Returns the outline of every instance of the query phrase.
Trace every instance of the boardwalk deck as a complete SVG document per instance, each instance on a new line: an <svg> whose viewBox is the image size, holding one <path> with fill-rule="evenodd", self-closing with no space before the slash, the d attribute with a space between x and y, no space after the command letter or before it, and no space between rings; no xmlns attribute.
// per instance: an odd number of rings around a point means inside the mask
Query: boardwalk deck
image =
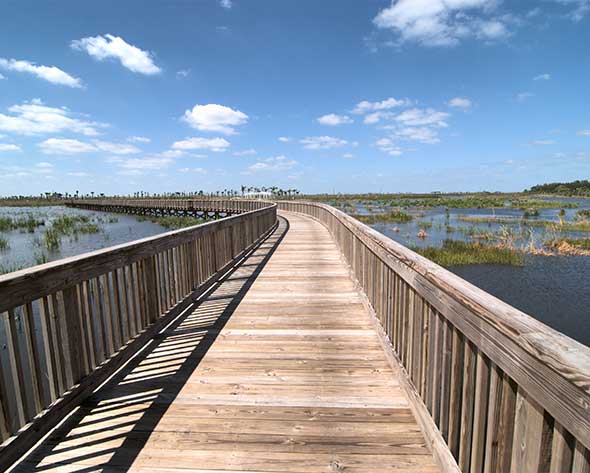
<svg viewBox="0 0 590 473"><path fill-rule="evenodd" d="M232 472L438 472L394 372L390 368L368 314L339 251L326 228L310 218L288 213L276 232L219 284L163 331L133 361L83 405L21 463L16 471L41 471Z"/></svg>

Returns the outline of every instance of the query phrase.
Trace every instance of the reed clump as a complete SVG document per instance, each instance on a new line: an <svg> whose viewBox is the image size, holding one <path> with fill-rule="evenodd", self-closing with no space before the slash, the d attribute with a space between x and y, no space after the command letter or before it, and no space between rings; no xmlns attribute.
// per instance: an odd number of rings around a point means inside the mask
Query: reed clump
<svg viewBox="0 0 590 473"><path fill-rule="evenodd" d="M467 242L459 240L446 239L440 248L436 247L414 248L415 251L438 264L447 267L460 265L491 264L518 266L524 266L524 252L504 245L487 245L480 242Z"/></svg>
<svg viewBox="0 0 590 473"><path fill-rule="evenodd" d="M351 214L351 216L364 223L407 223L413 220L412 216L400 210L392 210L392 211L374 214L365 215L357 214Z"/></svg>

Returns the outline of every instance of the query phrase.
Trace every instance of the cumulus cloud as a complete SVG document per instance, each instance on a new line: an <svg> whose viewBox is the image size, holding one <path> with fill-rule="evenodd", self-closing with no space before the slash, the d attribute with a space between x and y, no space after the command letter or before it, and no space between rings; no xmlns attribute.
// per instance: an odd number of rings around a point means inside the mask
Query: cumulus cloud
<svg viewBox="0 0 590 473"><path fill-rule="evenodd" d="M450 115L445 112L440 112L431 108L423 109L413 108L404 111L395 117L395 121L401 123L406 126L423 126L446 127L449 125L445 121Z"/></svg>
<svg viewBox="0 0 590 473"><path fill-rule="evenodd" d="M126 155L139 153L141 150L135 146L128 144L115 143L103 141L94 141L94 145L96 146L97 150L106 152L118 155Z"/></svg>
<svg viewBox="0 0 590 473"><path fill-rule="evenodd" d="M235 156L242 156L253 155L257 154L256 150L254 149L247 149L245 150L237 151L232 154Z"/></svg>
<svg viewBox="0 0 590 473"><path fill-rule="evenodd" d="M38 145L40 148L42 153L50 155L63 154L74 154L94 152L98 149L94 145L74 139L51 138L42 142Z"/></svg>
<svg viewBox="0 0 590 473"><path fill-rule="evenodd" d="M529 143L529 144L535 146L543 146L552 145L556 143L554 140L534 140Z"/></svg>
<svg viewBox="0 0 590 473"><path fill-rule="evenodd" d="M577 22L582 20L586 15L590 13L590 0L554 0L554 1L570 8L570 10L567 14L568 17Z"/></svg>
<svg viewBox="0 0 590 473"><path fill-rule="evenodd" d="M71 41L71 47L76 50L85 52L95 59L101 61L109 58L119 60L123 66L133 72L149 75L153 75L161 73L161 69L154 63L153 56L149 51L145 51L135 46L128 43L123 38L109 34L102 36L88 37L77 40Z"/></svg>
<svg viewBox="0 0 590 473"><path fill-rule="evenodd" d="M2 80L6 79L4 75L0 73L0 80Z"/></svg>
<svg viewBox="0 0 590 473"><path fill-rule="evenodd" d="M394 134L397 138L405 140L415 141L427 144L436 144L440 142L440 139L437 131L431 128L427 127L407 127L396 130Z"/></svg>
<svg viewBox="0 0 590 473"><path fill-rule="evenodd" d="M61 133L65 131L82 134L88 136L95 136L99 134L98 129L106 126L106 125L88 121L78 118L65 107L60 108L45 106L42 101L38 99L18 105L14 105L9 108L10 115L0 113L0 131L25 135Z"/></svg>
<svg viewBox="0 0 590 473"><path fill-rule="evenodd" d="M531 92L521 92L516 95L516 100L519 102L523 102L534 96L535 94Z"/></svg>
<svg viewBox="0 0 590 473"><path fill-rule="evenodd" d="M551 75L547 73L546 73L535 76L533 79L535 81L547 81L551 79Z"/></svg>
<svg viewBox="0 0 590 473"><path fill-rule="evenodd" d="M292 139L289 137L282 136L278 138L278 141L283 142L290 142Z"/></svg>
<svg viewBox="0 0 590 473"><path fill-rule="evenodd" d="M334 126L353 123L353 120L349 116L343 115L332 114L328 114L322 116L317 119L317 122L323 125Z"/></svg>
<svg viewBox="0 0 590 473"><path fill-rule="evenodd" d="M47 81L53 84L62 85L74 88L82 88L82 82L80 79L73 76L54 66L38 65L32 62L25 60L20 60L0 58L0 68L10 71L29 73L39 78Z"/></svg>
<svg viewBox="0 0 590 473"><path fill-rule="evenodd" d="M461 40L471 37L487 40L499 39L508 35L509 31L506 25L507 17L495 15L497 0L392 0L391 5L380 11L373 21L378 28L390 30L396 33L400 42L413 42L427 46L450 46L458 44Z"/></svg>
<svg viewBox="0 0 590 473"><path fill-rule="evenodd" d="M409 101L404 99L399 100L391 97L382 101L373 102L367 101L362 101L357 104L351 113L359 114L363 114L371 112L387 110L398 107L409 105Z"/></svg>
<svg viewBox="0 0 590 473"><path fill-rule="evenodd" d="M151 139L146 137L140 136L132 136L126 139L130 142L133 143L150 143L151 141Z"/></svg>
<svg viewBox="0 0 590 473"><path fill-rule="evenodd" d="M180 150L184 151L191 150L208 150L216 152L223 152L231 145L225 138L211 138L211 139L199 137L191 137L184 140L175 142L171 145L174 150Z"/></svg>
<svg viewBox="0 0 590 473"><path fill-rule="evenodd" d="M223 8L227 9L231 9L233 5L232 0L220 0L220 6Z"/></svg>
<svg viewBox="0 0 590 473"><path fill-rule="evenodd" d="M13 144L8 144L0 143L0 152L18 152L22 151L21 147L17 145Z"/></svg>
<svg viewBox="0 0 590 473"><path fill-rule="evenodd" d="M212 132L216 132L226 134L235 134L235 127L246 124L249 118L246 114L238 110L235 110L229 107L217 104L208 104L206 105L195 105L191 110L187 110L182 118L188 125L201 131Z"/></svg>
<svg viewBox="0 0 590 473"><path fill-rule="evenodd" d="M451 99L448 103L449 107L461 109L465 110L471 108L472 104L471 100L467 98L461 97L456 97Z"/></svg>
<svg viewBox="0 0 590 473"><path fill-rule="evenodd" d="M348 141L342 139L329 136L317 136L313 137L307 137L299 141L305 149L314 150L322 150L338 148L347 145Z"/></svg>
<svg viewBox="0 0 590 473"><path fill-rule="evenodd" d="M376 141L375 144L380 150L392 156L398 156L402 154L402 150L395 143L392 139L388 138L383 138Z"/></svg>
<svg viewBox="0 0 590 473"><path fill-rule="evenodd" d="M180 171L182 173L194 173L203 175L207 174L207 170L203 168L199 167L197 168L181 168Z"/></svg>
<svg viewBox="0 0 590 473"><path fill-rule="evenodd" d="M72 154L96 152L104 152L116 155L126 155L139 153L140 149L132 145L123 143L124 144L96 140L91 143L80 141L75 139L51 138L40 143L39 146L44 154Z"/></svg>
<svg viewBox="0 0 590 473"><path fill-rule="evenodd" d="M290 159L283 155L278 155L280 156L271 157L261 160L248 167L245 172L241 173L246 175L264 171L281 171L288 170L294 167L297 163L297 161Z"/></svg>

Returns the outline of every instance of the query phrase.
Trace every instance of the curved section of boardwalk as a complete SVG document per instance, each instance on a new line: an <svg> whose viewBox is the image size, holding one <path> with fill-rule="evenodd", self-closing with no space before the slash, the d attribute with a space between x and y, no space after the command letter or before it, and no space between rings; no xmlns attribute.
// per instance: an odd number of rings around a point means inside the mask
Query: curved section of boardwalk
<svg viewBox="0 0 590 473"><path fill-rule="evenodd" d="M98 471L181 472L438 472L396 377L388 364L373 325L338 250L326 228L310 218L287 214L274 234L218 285L172 324L109 383L84 404L18 467L18 471L94 472Z"/></svg>

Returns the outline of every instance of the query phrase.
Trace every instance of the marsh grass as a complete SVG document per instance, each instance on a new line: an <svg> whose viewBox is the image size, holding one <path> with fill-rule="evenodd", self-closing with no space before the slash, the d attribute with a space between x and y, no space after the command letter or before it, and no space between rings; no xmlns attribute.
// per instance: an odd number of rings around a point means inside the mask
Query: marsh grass
<svg viewBox="0 0 590 473"><path fill-rule="evenodd" d="M45 225L45 220L35 218L33 215L29 214L25 217L15 218L8 216L4 216L0 217L0 231L11 231L19 229L28 231L30 233L34 233L37 227Z"/></svg>
<svg viewBox="0 0 590 473"><path fill-rule="evenodd" d="M8 249L10 245L9 246L9 241L7 238L0 236L0 251Z"/></svg>
<svg viewBox="0 0 590 473"><path fill-rule="evenodd" d="M412 248L418 253L440 265L446 267L460 265L489 264L493 264L517 266L523 266L525 261L523 252L515 249L502 246L494 246L483 244L479 242L466 242L458 240L445 239L441 248L434 247L418 248Z"/></svg>
<svg viewBox="0 0 590 473"><path fill-rule="evenodd" d="M366 215L354 214L350 214L350 216L364 223L407 223L413 220L412 216L402 211L398 210L394 210L382 213Z"/></svg>

